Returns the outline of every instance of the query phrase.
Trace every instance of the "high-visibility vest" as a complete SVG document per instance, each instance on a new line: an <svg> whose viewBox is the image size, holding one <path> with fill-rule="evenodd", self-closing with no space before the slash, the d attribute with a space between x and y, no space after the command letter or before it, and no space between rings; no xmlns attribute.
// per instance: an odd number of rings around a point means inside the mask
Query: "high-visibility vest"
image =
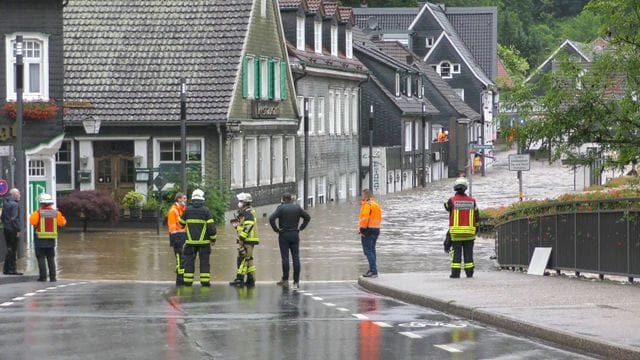
<svg viewBox="0 0 640 360"><path fill-rule="evenodd" d="M372 198L367 201L362 201L359 219L359 228L380 228L382 219L382 212L380 207L378 203Z"/></svg>
<svg viewBox="0 0 640 360"><path fill-rule="evenodd" d="M58 228L57 213L57 209L41 209L37 211L39 212L40 220L36 229L36 234L39 239L56 239L58 234L57 230Z"/></svg>
<svg viewBox="0 0 640 360"><path fill-rule="evenodd" d="M450 199L452 205L450 210L449 221L449 230L452 240L452 241L469 240L475 239L476 233L476 203L474 198L470 196L457 194Z"/></svg>
<svg viewBox="0 0 640 360"><path fill-rule="evenodd" d="M183 227L179 221L180 218L183 214L185 210L184 206L174 203L169 210L167 218L167 222L168 230L170 234L172 233L184 231Z"/></svg>
<svg viewBox="0 0 640 360"><path fill-rule="evenodd" d="M237 230L239 238L244 242L256 244L259 243L259 240L256 223L256 212L253 208L249 208L245 210L244 209L243 214L250 213L251 215L250 217L245 215L242 223L237 226Z"/></svg>
<svg viewBox="0 0 640 360"><path fill-rule="evenodd" d="M206 236L208 224L214 223L213 219L204 220L200 219L188 219L184 220L185 224L185 229L187 236L186 244L197 245L207 245L211 243L211 240L215 240L215 236L213 239L205 238ZM194 239L189 228L190 225L198 225L203 226L198 239Z"/></svg>

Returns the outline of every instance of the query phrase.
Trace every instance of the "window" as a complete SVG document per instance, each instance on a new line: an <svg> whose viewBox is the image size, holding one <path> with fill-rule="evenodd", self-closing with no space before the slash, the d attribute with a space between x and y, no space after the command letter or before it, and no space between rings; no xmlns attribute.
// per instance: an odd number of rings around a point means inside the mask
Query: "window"
<svg viewBox="0 0 640 360"><path fill-rule="evenodd" d="M326 201L326 176L325 176L318 178L317 185L317 203L320 204L324 204Z"/></svg>
<svg viewBox="0 0 640 360"><path fill-rule="evenodd" d="M315 127L315 98L313 97L309 97L308 100L309 110L308 108L309 124L309 132L310 134L314 134L316 130Z"/></svg>
<svg viewBox="0 0 640 360"><path fill-rule="evenodd" d="M285 140L285 182L291 182L295 181L295 168L296 164L295 153L295 137L291 137L287 136Z"/></svg>
<svg viewBox="0 0 640 360"><path fill-rule="evenodd" d="M127 183L130 184L134 183L135 179L135 169L133 160L129 159L120 159L119 170L120 175L119 184L123 184Z"/></svg>
<svg viewBox="0 0 640 360"><path fill-rule="evenodd" d="M417 95L420 99L421 98L424 96L424 91L422 79L422 76L418 76L417 85L417 90L416 88Z"/></svg>
<svg viewBox="0 0 640 360"><path fill-rule="evenodd" d="M260 79L261 88L260 95L261 93L261 98L265 100L269 98L270 83L269 80L269 66L270 62L268 59L262 58L260 62L261 69L260 71L261 81Z"/></svg>
<svg viewBox="0 0 640 360"><path fill-rule="evenodd" d="M358 134L359 118L359 108L358 91L354 89L352 93L352 103L351 101L352 109L352 131L354 135Z"/></svg>
<svg viewBox="0 0 640 360"><path fill-rule="evenodd" d="M405 144L404 148L407 152L412 150L412 129L411 122L406 122L404 123L405 131Z"/></svg>
<svg viewBox="0 0 640 360"><path fill-rule="evenodd" d="M339 177L338 196L338 198L342 200L347 198L347 174L341 174Z"/></svg>
<svg viewBox="0 0 640 360"><path fill-rule="evenodd" d="M409 97L413 96L412 95L412 76L409 74L406 79L406 95Z"/></svg>
<svg viewBox="0 0 640 360"><path fill-rule="evenodd" d="M260 0L261 6L261 17L266 17L267 15L267 0Z"/></svg>
<svg viewBox="0 0 640 360"><path fill-rule="evenodd" d="M73 157L72 146L72 142L69 140L65 140L61 142L61 146L56 155L56 182L59 189L71 189L73 186L73 170L72 161Z"/></svg>
<svg viewBox="0 0 640 360"><path fill-rule="evenodd" d="M273 184L282 183L283 179L283 151L282 144L283 146L282 137L272 137L272 153L273 173L272 182Z"/></svg>
<svg viewBox="0 0 640 360"><path fill-rule="evenodd" d="M97 182L101 184L108 184L112 183L111 172L111 159L102 159L97 161L97 170L96 168L97 176Z"/></svg>
<svg viewBox="0 0 640 360"><path fill-rule="evenodd" d="M315 194L316 188L316 178L312 178L309 182L307 192L307 206L309 207L313 207L314 205Z"/></svg>
<svg viewBox="0 0 640 360"><path fill-rule="evenodd" d="M395 95L396 97L400 97L400 74L398 73L396 73L395 80Z"/></svg>
<svg viewBox="0 0 640 360"><path fill-rule="evenodd" d="M350 196L353 198L357 197L357 174L356 172L352 172L350 175Z"/></svg>
<svg viewBox="0 0 640 360"><path fill-rule="evenodd" d="M300 123L299 121L298 134L299 135L303 135L304 133L304 97L302 96L297 96L296 98L298 107Z"/></svg>
<svg viewBox="0 0 640 360"><path fill-rule="evenodd" d="M320 21L315 21L314 24L314 47L315 53L321 54L322 52L322 22Z"/></svg>
<svg viewBox="0 0 640 360"><path fill-rule="evenodd" d="M414 122L412 123L413 127L414 138L413 147L414 149L419 150L420 148L420 128L419 126L420 124L416 122Z"/></svg>
<svg viewBox="0 0 640 360"><path fill-rule="evenodd" d="M341 96L341 91L339 90L335 90L335 95L336 103L335 101L336 130L336 134L339 135L342 133L342 117Z"/></svg>
<svg viewBox="0 0 640 360"><path fill-rule="evenodd" d="M316 129L318 134L324 134L325 132L325 126L324 111L325 101L324 97L318 97L317 100L317 125Z"/></svg>
<svg viewBox="0 0 640 360"><path fill-rule="evenodd" d="M177 141L159 141L160 157L160 162L181 162L181 141ZM187 162L200 162L202 159L201 140L187 140Z"/></svg>
<svg viewBox="0 0 640 360"><path fill-rule="evenodd" d="M464 102L464 89L462 88L456 88L458 89L453 89L454 93L456 93L456 95L458 95Z"/></svg>
<svg viewBox="0 0 640 360"><path fill-rule="evenodd" d="M242 138L233 138L231 145L232 152L231 165L231 184L232 188L243 188L243 158L244 160L243 151L243 145Z"/></svg>
<svg viewBox="0 0 640 360"><path fill-rule="evenodd" d="M431 36L426 38L426 44L425 44L427 48L430 48L434 46L435 42L435 38Z"/></svg>
<svg viewBox="0 0 640 360"><path fill-rule="evenodd" d="M250 56L246 56L243 60L243 97L245 98L254 99L255 97L256 82L255 71L255 65L254 58Z"/></svg>
<svg viewBox="0 0 640 360"><path fill-rule="evenodd" d="M329 134L333 135L334 133L335 135L335 110L334 112L335 106L334 90L329 90L329 113L330 117L329 122Z"/></svg>
<svg viewBox="0 0 640 360"><path fill-rule="evenodd" d="M338 55L338 29L336 25L332 25L330 30L331 36L331 55L337 57Z"/></svg>
<svg viewBox="0 0 640 360"><path fill-rule="evenodd" d="M280 61L274 61L272 62L273 72L273 81L274 79L272 86L274 94L274 100L278 101L281 100L281 95L282 79Z"/></svg>
<svg viewBox="0 0 640 360"><path fill-rule="evenodd" d="M23 34L23 45L22 49L23 55L23 100L49 100L49 94L48 41L48 36L43 34ZM15 86L15 81L16 41L15 43L16 34L6 36L6 69L7 79L13 79L6 82L7 99L13 101L17 98Z"/></svg>
<svg viewBox="0 0 640 360"><path fill-rule="evenodd" d="M455 74L460 74L461 70L460 72L460 64L452 64L452 73Z"/></svg>
<svg viewBox="0 0 640 360"><path fill-rule="evenodd" d="M270 185L271 181L271 157L270 138L259 138L259 150L260 178L260 185Z"/></svg>
<svg viewBox="0 0 640 360"><path fill-rule="evenodd" d="M452 77L451 72L451 65L449 62L443 61L445 62L441 62L439 66L439 72L442 78L450 78Z"/></svg>
<svg viewBox="0 0 640 360"><path fill-rule="evenodd" d="M351 112L350 101L351 93L350 89L345 89L344 98L344 119L343 123L344 125L344 134L348 135L350 133L349 129L351 120L351 116L350 118Z"/></svg>
<svg viewBox="0 0 640 360"><path fill-rule="evenodd" d="M297 34L296 49L304 51L305 49L305 18L304 16L301 16L297 17L297 27L296 34Z"/></svg>
<svg viewBox="0 0 640 360"><path fill-rule="evenodd" d="M29 169L29 176L36 177L43 177L46 175L45 168L45 164L44 160L30 160L28 165Z"/></svg>
<svg viewBox="0 0 640 360"><path fill-rule="evenodd" d="M248 187L256 186L258 178L257 177L257 142L256 138L245 138L246 148L245 163L246 169L245 186Z"/></svg>
<svg viewBox="0 0 640 360"><path fill-rule="evenodd" d="M348 29L346 29L345 34L345 40L346 42L345 46L346 56L349 60L353 58L353 35L352 30Z"/></svg>

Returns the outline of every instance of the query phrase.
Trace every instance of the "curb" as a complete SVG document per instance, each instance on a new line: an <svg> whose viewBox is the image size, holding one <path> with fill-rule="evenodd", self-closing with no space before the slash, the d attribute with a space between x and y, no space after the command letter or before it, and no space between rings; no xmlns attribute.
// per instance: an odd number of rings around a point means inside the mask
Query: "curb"
<svg viewBox="0 0 640 360"><path fill-rule="evenodd" d="M453 300L446 301L430 296L399 290L378 284L373 280L360 277L357 283L362 287L373 292L409 303L433 309L483 323L516 333L537 338L546 341L574 349L587 354L594 354L608 358L627 360L640 359L640 349L596 339L588 336L581 336L576 334L523 321L517 319L462 305Z"/></svg>
<svg viewBox="0 0 640 360"><path fill-rule="evenodd" d="M0 286L2 285L20 283L29 282L33 282L37 281L38 277L38 275L33 275L27 274L25 275L0 275Z"/></svg>

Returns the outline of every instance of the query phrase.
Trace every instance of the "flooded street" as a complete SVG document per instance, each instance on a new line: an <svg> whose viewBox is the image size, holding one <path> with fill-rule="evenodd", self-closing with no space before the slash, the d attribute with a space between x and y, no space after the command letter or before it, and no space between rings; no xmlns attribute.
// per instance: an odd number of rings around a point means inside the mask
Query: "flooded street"
<svg viewBox="0 0 640 360"><path fill-rule="evenodd" d="M170 281L174 279L174 258L165 232L158 236L155 230L127 230L117 231L91 230L84 234L70 229L62 231L57 250L59 277L69 279L96 279ZM452 194L453 178L446 181L428 184L426 188L420 188L380 198L384 218L381 236L377 242L379 272L410 272L448 269L450 257L442 251L442 243L447 225L447 214L442 205ZM356 202L341 202L317 207L309 210L312 220L310 226L301 234L302 281L325 280L354 280L366 270L366 260L362 252L357 229L357 218L360 204ZM472 190L480 208L508 204L517 201L518 185L515 172L507 171L507 153L499 153L496 165L487 169L486 177L474 176ZM553 197L573 190L573 173L571 169L532 160L531 171L524 173L524 190L526 199ZM255 252L258 281L278 280L282 274L276 234L269 228L267 217L260 217L259 230L261 241ZM236 247L234 230L227 224L220 232L212 253L212 281L230 281L235 275ZM477 239L475 262L480 270L494 266L489 258L494 252L493 239ZM32 249L26 260L27 272L38 272Z"/></svg>

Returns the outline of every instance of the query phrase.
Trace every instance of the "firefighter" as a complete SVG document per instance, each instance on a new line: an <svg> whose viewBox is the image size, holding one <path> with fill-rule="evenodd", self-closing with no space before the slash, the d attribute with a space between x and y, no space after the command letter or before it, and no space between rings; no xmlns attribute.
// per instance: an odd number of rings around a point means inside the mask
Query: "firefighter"
<svg viewBox="0 0 640 360"><path fill-rule="evenodd" d="M254 246L259 244L256 222L256 213L252 206L252 198L250 194L246 193L241 193L237 195L238 203L238 209L237 218L231 222L236 228L238 236L238 251L236 279L230 282L230 285L241 287L244 286L251 287L255 287L255 276L256 268L253 262L253 254Z"/></svg>
<svg viewBox="0 0 640 360"><path fill-rule="evenodd" d="M187 198L185 194L178 192L175 196L175 202L168 211L167 220L167 224L168 228L170 245L173 249L176 260L176 285L182 285L184 277L183 250L186 239L186 234L183 226L179 221L185 210Z"/></svg>
<svg viewBox="0 0 640 360"><path fill-rule="evenodd" d="M465 193L468 186L467 178L461 177L455 180L454 189L455 195L448 200L444 205L449 214L449 232L453 249L451 267L451 273L450 278L459 278L461 273L462 265L462 259L464 256L464 269L467 277L472 278L474 273L473 250L474 242L476 235L478 220L478 210L475 199Z"/></svg>
<svg viewBox="0 0 640 360"><path fill-rule="evenodd" d="M211 246L215 244L217 231L210 210L204 204L204 192L199 189L195 189L192 194L191 204L187 206L179 222L185 226L186 239L183 253L184 265L184 285L190 286L194 283L195 262L197 256L200 260L200 282L202 286L210 286L210 262Z"/></svg>
<svg viewBox="0 0 640 360"><path fill-rule="evenodd" d="M39 276L38 281L47 281L47 265L49 272L49 278L51 282L56 282L55 249L58 235L57 228L65 226L67 222L62 213L53 207L53 199L51 195L44 193L39 196L40 208L30 214L29 222L34 228L34 245L39 271Z"/></svg>

